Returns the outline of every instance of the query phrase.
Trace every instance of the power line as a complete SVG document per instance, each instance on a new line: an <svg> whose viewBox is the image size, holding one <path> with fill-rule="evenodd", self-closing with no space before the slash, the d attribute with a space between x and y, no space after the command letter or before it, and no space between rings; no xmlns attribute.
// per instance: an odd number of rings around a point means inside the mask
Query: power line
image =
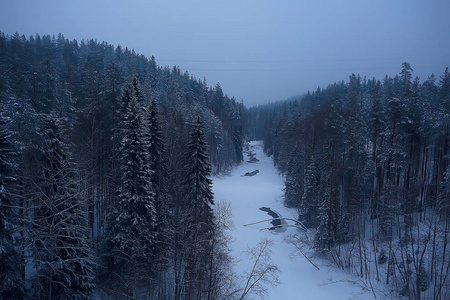
<svg viewBox="0 0 450 300"><path fill-rule="evenodd" d="M317 59L312 59L290 60L201 60L179 59L157 59L158 62L165 62L188 63L306 63L321 62L325 60L319 58ZM397 58L385 58L381 59L365 58L358 58L338 59L334 59L328 61L330 62L369 62L376 63L386 61L403 61L401 62L419 59L418 57L399 57Z"/></svg>
<svg viewBox="0 0 450 300"><path fill-rule="evenodd" d="M331 68L271 68L267 69L257 68L189 68L188 70L189 72L196 71L201 71L224 72L321 72L340 71L355 72L359 73L365 71L376 71L380 70L389 71L396 71L400 69L400 67L388 66L390 67L355 67L335 68L329 67ZM422 70L441 68L446 68L441 65L437 66L437 65L433 66L421 66L413 68L417 71ZM354 70L358 68L358 71Z"/></svg>

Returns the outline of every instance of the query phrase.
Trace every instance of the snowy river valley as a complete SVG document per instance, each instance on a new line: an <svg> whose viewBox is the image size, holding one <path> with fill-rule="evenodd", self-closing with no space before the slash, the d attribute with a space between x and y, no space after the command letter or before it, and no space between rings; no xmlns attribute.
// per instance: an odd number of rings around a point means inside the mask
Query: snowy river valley
<svg viewBox="0 0 450 300"><path fill-rule="evenodd" d="M290 236L295 235L300 236L306 234L301 230L295 227L285 227L281 230L269 230L273 225L270 221L244 226L253 223L273 219L263 208L269 208L285 218L296 219L297 210L286 208L283 204L283 179L276 169L271 158L264 154L261 142L251 142L249 151L244 155L245 161L237 167L228 175L221 177L215 177L213 187L216 202L227 201L231 204L233 228L232 254L236 260L235 270L238 275L244 276L253 267L253 261L244 253L247 249L252 248L265 239L272 241L271 255L273 264L277 265L280 271L277 277L280 283L274 287L268 283L265 287L267 291L266 299L318 299L375 299L367 283L359 278L338 269L325 259L318 257L306 247L302 249L311 261L310 263L300 252L296 252L293 244L285 242ZM259 299L260 295L249 295L248 299ZM287 224L294 225L292 221L287 220ZM245 280L241 279L245 284Z"/></svg>

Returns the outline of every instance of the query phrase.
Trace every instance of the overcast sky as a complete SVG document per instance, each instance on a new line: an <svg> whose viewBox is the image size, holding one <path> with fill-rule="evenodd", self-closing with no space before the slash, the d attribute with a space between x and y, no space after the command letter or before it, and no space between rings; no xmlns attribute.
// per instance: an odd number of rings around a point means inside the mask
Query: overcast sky
<svg viewBox="0 0 450 300"><path fill-rule="evenodd" d="M351 73L382 79L386 74L393 76L400 72L401 62L408 61L414 69L414 74L424 80L433 72L439 77L450 63L450 0L421 1L411 0L242 0L100 0L77 1L73 0L0 0L0 30L8 34L18 32L27 36L62 33L69 39L92 38L132 49L146 56L155 55L158 65L177 65L199 78L207 77L208 85L214 86L219 81L227 94L243 100L247 106L288 98L340 80L347 80Z"/></svg>

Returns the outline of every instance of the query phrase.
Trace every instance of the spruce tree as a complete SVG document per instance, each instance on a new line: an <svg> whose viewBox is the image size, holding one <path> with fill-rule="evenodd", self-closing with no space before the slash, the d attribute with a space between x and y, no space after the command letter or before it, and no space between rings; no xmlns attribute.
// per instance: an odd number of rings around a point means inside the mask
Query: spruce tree
<svg viewBox="0 0 450 300"><path fill-rule="evenodd" d="M159 211L165 204L167 178L165 145L164 142L161 127L158 118L159 118L157 105L155 101L152 101L147 123L149 133L148 152L149 150L150 168L152 171L152 183L155 195L155 203L161 207L156 210Z"/></svg>
<svg viewBox="0 0 450 300"><path fill-rule="evenodd" d="M6 122L4 117L0 113L0 271L0 299L18 299L23 298L25 293L24 282L22 276L22 271L24 267L23 258L20 250L18 241L15 234L18 229L16 225L17 217L12 205L11 195L8 192L8 186L12 183L13 179L11 176L11 164L10 162L12 151L9 132L6 128Z"/></svg>
<svg viewBox="0 0 450 300"><path fill-rule="evenodd" d="M43 175L38 205L36 209L33 224L32 238L34 241L33 254L36 271L34 283L34 297L38 298L59 299L75 298L80 299L88 299L93 287L92 283L93 275L92 252L88 243L86 221L82 205L81 195L77 192L73 177L73 173L67 157L59 122L56 116L50 115L47 121L43 146Z"/></svg>
<svg viewBox="0 0 450 300"><path fill-rule="evenodd" d="M147 124L149 133L148 135L149 141L148 145L149 157L150 160L149 167L152 173L151 176L151 182L154 193L154 201L156 216L156 226L155 228L156 236L155 263L158 270L158 275L162 275L162 270L167 267L169 256L169 221L170 223L168 196L167 189L168 180L167 163L166 151L161 128L160 129L158 110L156 102L152 100L150 109L147 120Z"/></svg>
<svg viewBox="0 0 450 300"><path fill-rule="evenodd" d="M141 105L144 110L145 108L144 103L145 99L144 92L137 76L137 73L135 72L132 79L131 80L131 84L133 92L135 96Z"/></svg>
<svg viewBox="0 0 450 300"><path fill-rule="evenodd" d="M121 278L118 282L125 282L129 293L133 293L129 289L135 287L135 283L145 283L153 274L152 265L154 257L156 217L155 204L155 195L151 184L153 172L150 167L149 147L142 107L133 90L132 84L127 83L124 88L122 95L121 103L125 105L124 110L125 114L120 125L120 143L116 152L118 163L117 202L114 214L110 221L108 233L105 238L108 244L106 249L107 269Z"/></svg>
<svg viewBox="0 0 450 300"><path fill-rule="evenodd" d="M189 142L187 146L185 172L185 180L183 184L185 197L184 202L184 210L186 214L184 223L187 230L186 234L187 256L186 274L188 287L185 295L187 299L194 298L201 298L201 285L207 273L207 259L204 259L210 254L210 247L213 235L213 231L214 219L212 207L214 203L212 189L212 180L209 178L211 171L208 159L208 151L202 122L199 116L190 132Z"/></svg>
<svg viewBox="0 0 450 300"><path fill-rule="evenodd" d="M299 217L306 227L310 228L318 225L317 223L320 198L319 187L317 181L317 175L318 171L315 163L315 157L313 154L306 169L303 185L303 189L304 189L300 204L299 211Z"/></svg>
<svg viewBox="0 0 450 300"><path fill-rule="evenodd" d="M185 192L187 202L192 206L192 212L197 216L204 217L196 221L203 226L203 231L206 232L212 227L213 217L212 205L214 204L212 189L212 181L209 177L211 172L211 168L209 163L207 146L204 131L203 124L199 116L198 117L191 131L186 155L187 158L185 167L186 177L184 184Z"/></svg>

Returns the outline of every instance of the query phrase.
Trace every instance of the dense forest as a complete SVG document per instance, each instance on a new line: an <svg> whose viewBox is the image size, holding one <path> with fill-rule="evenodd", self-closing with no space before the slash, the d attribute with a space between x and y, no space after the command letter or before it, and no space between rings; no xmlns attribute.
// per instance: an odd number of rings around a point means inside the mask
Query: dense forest
<svg viewBox="0 0 450 300"><path fill-rule="evenodd" d="M223 174L242 161L244 139L264 140L265 153L272 156L278 169L285 179L285 205L298 210L297 247L312 247L318 255L331 259L339 268L355 273L371 284L376 281L385 283L397 294L412 299L450 299L450 256L449 241L450 219L450 78L448 67L440 77L433 75L423 81L413 77L413 68L404 62L398 75L380 80L368 79L352 74L349 79L286 101L249 108L223 92L219 83L213 87L176 67L159 67L154 57L148 58L128 49L93 40L71 41L62 36L11 36L0 34L0 299L87 299L91 297L122 299L244 299L248 290L236 285L228 231L230 210L226 203L215 203L210 175Z"/></svg>
<svg viewBox="0 0 450 300"><path fill-rule="evenodd" d="M448 279L450 268L449 234L450 222L450 76L448 67L439 79L432 75L422 82L413 76L413 70L409 63L403 63L399 74L393 78L386 76L383 81L368 79L352 74L347 82L338 82L294 100L249 108L246 130L250 137L264 140L266 153L272 155L279 170L285 177L285 205L298 209L299 221L311 235L310 241L304 241L304 246L310 245L333 260L340 268L349 270L368 280L385 282L402 295L412 299L450 299L450 283Z"/></svg>
<svg viewBox="0 0 450 300"><path fill-rule="evenodd" d="M128 49L91 40L70 41L62 36L35 35L27 38L18 34L10 36L0 33L0 270L0 298L5 299L86 299L95 292L99 297L162 299L224 299L227 285L227 245L221 240L224 234L214 212L210 175L227 171L242 160L244 104L224 94L219 83L213 88L176 67L159 67L153 57L147 58Z"/></svg>

